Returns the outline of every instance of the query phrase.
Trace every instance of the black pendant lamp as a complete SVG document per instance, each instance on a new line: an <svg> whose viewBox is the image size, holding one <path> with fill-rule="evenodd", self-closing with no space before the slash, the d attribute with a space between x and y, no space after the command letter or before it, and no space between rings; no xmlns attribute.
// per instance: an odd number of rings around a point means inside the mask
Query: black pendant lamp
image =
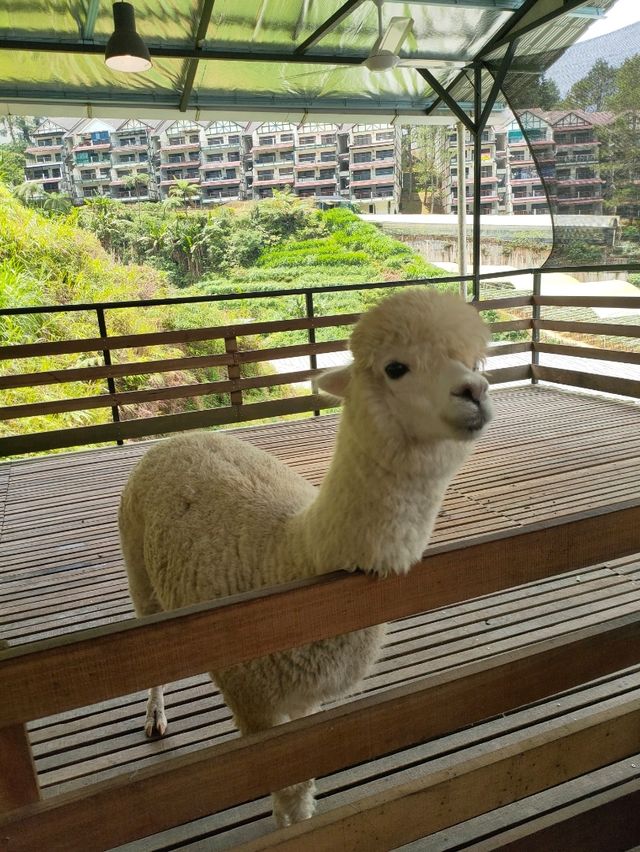
<svg viewBox="0 0 640 852"><path fill-rule="evenodd" d="M128 2L118 2L113 4L114 31L107 44L105 51L105 63L111 70L126 72L142 72L151 68L152 64L149 51L136 31L134 6Z"/></svg>

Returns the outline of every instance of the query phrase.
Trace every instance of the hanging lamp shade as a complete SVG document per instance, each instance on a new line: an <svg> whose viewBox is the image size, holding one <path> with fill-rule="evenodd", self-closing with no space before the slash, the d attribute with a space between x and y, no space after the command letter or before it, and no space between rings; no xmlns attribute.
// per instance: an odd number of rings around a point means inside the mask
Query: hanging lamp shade
<svg viewBox="0 0 640 852"><path fill-rule="evenodd" d="M136 31L134 6L130 3L126 2L118 2L113 4L114 31L105 48L105 61L107 66L113 70L127 72L141 72L150 69L152 65L149 51L141 38Z"/></svg>

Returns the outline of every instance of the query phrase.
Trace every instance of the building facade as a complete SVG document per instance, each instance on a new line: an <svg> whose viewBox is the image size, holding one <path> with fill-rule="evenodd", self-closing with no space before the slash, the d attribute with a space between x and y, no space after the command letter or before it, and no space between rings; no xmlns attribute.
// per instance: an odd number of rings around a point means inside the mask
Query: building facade
<svg viewBox="0 0 640 852"><path fill-rule="evenodd" d="M299 196L327 205L348 201L358 204L366 212L398 213L401 188L401 142L399 129L386 125L340 126L325 124L297 125L278 123L240 125L232 122L198 122L186 120L151 122L92 119L75 121L48 119L35 132L35 145L27 149L26 179L43 191L69 194L77 203L92 197L105 196L124 201L165 199L186 185L195 187L187 192L194 202L206 206L229 201L272 197L275 190L288 190Z"/></svg>

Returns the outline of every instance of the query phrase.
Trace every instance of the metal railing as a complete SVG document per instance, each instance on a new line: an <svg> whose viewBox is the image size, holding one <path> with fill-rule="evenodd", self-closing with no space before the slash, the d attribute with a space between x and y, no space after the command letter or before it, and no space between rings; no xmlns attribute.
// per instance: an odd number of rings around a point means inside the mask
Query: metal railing
<svg viewBox="0 0 640 852"><path fill-rule="evenodd" d="M317 415L334 404L315 392L314 379L318 372L318 354L343 352L349 346L344 330L334 339L318 342L317 329L341 330L355 322L357 314L318 315L317 296L334 293L391 289L415 285L458 284L475 280L469 275L405 281L211 294L206 295L0 309L0 317L91 312L96 316L97 336L75 340L15 344L0 347L0 361L18 361L41 357L94 353L103 363L90 366L73 366L25 372L10 372L0 377L0 390L50 386L73 382L87 383L87 395L0 406L0 419L18 423L28 417L44 417L47 429L23 434L17 425L15 434L0 438L0 456L12 455L146 437L178 431L311 412ZM541 295L542 280L547 271L570 271L559 267L552 270L526 269L477 275L477 283L533 275L533 294L500 294L500 298L480 299L477 291L473 302L480 311L518 309L519 316L491 323L493 333L521 332L526 338L491 347L490 357L527 352L532 354L528 361L489 371L493 384L522 380L549 381L640 398L640 383L632 378L585 373L564 367L566 362L540 365L540 353L630 364L640 364L640 353L571 345L559 340L542 341L541 332L640 338L640 327L633 325L560 321L542 317L542 308L555 306L640 308L640 297L549 297ZM301 296L300 316L294 319L231 323L217 326L127 335L109 335L108 314L130 308L246 302ZM118 381L157 374L166 375L220 367L223 375L160 387L130 390L118 389ZM117 361L113 353L167 345L185 347L196 342L212 344L209 354L164 355ZM47 428L53 415L94 411L98 409L111 410L111 422L68 428ZM144 404L181 400L187 402L209 396L203 409L141 417L138 408ZM308 358L308 367L272 374L246 375L246 365L264 364L288 358ZM244 391L261 389L268 395L274 389L311 382L311 392L247 403ZM256 335L277 335L283 332L302 332L307 342L258 348L246 340ZM96 382L106 381L106 393L96 393ZM211 406L213 396L229 401ZM571 267L592 272L593 267ZM640 264L623 267L640 270Z"/></svg>

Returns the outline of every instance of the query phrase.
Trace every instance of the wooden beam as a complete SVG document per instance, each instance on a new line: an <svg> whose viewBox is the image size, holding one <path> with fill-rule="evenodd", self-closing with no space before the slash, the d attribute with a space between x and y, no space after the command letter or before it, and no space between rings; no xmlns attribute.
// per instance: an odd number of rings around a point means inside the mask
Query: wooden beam
<svg viewBox="0 0 640 852"><path fill-rule="evenodd" d="M636 398L640 398L640 381L573 370L533 365L532 372L534 378L545 381L608 393Z"/></svg>
<svg viewBox="0 0 640 852"><path fill-rule="evenodd" d="M582 852L602 852L604 843L608 852L635 848L640 834L640 779L635 779L624 784L591 796L515 827L491 839L491 849L506 852L539 852L543 850L578 850Z"/></svg>
<svg viewBox="0 0 640 852"><path fill-rule="evenodd" d="M640 698L637 691L619 704L568 720L562 717L549 723L544 732L530 733L493 744L481 755L452 762L450 767L432 772L425 771L413 781L344 806L236 848L240 852L257 852L261 850L278 850L282 852L334 852L338 849L347 849L351 852L384 852L564 782L616 760L626 759L637 752L637 737L640 724Z"/></svg>
<svg viewBox="0 0 640 852"><path fill-rule="evenodd" d="M138 690L154 683L162 683L229 666L281 650L436 608L637 552L640 523L640 499L613 507L591 509L572 517L532 524L518 530L477 537L472 544L434 549L405 577L376 578L368 575L337 573L197 605L186 609L80 632L52 641L47 640L5 652L0 665L0 727L31 720ZM74 672L74 677L59 678L60 670Z"/></svg>
<svg viewBox="0 0 640 852"><path fill-rule="evenodd" d="M97 784L72 794L58 797L8 817L0 827L10 851L65 847L66 852L86 852L108 848L206 815L317 775L324 775L477 722L640 662L640 615L634 614L547 640L411 683L265 732L201 750L194 754L166 760L160 765L140 770L133 775Z"/></svg>
<svg viewBox="0 0 640 852"><path fill-rule="evenodd" d="M16 724L0 729L0 814L37 802L40 798L38 782L27 732L23 724Z"/></svg>
<svg viewBox="0 0 640 852"><path fill-rule="evenodd" d="M608 350L579 346L558 344L538 343L534 343L533 346L536 351L543 353L563 355L573 357L594 359L612 361L620 363L625 363L640 364L640 353L636 352L629 352L621 350Z"/></svg>
<svg viewBox="0 0 640 852"><path fill-rule="evenodd" d="M510 367L493 370L488 370L485 374L491 385L517 381L529 380L532 376L531 364L523 364Z"/></svg>
<svg viewBox="0 0 640 852"><path fill-rule="evenodd" d="M537 320L536 325L541 330L568 332L576 334L586 334L631 337L640 337L640 326L636 325L582 322L547 320Z"/></svg>

